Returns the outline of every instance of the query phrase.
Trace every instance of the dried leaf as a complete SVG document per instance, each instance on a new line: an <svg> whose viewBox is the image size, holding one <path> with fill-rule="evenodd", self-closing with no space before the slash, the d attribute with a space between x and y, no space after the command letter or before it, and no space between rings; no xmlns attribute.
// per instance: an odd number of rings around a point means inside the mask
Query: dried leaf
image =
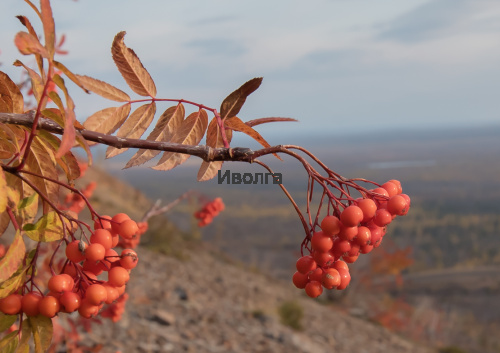
<svg viewBox="0 0 500 353"><path fill-rule="evenodd" d="M15 236L4 257L0 259L0 283L10 278L17 270L22 264L26 251L25 245L20 231L17 231Z"/></svg>
<svg viewBox="0 0 500 353"><path fill-rule="evenodd" d="M208 116L205 110L201 109L199 111L191 114L184 120L172 139L172 143L177 143L194 146L198 145L205 134L208 123ZM165 152L158 163L153 169L158 170L170 170L183 163L190 157L190 155L178 153Z"/></svg>
<svg viewBox="0 0 500 353"><path fill-rule="evenodd" d="M153 103L143 105L135 110L120 128L117 134L118 137L136 139L141 137L151 123L154 117L156 110L156 102L151 102ZM106 158L110 158L122 153L129 149L125 148L120 149L110 146L109 146L106 153Z"/></svg>
<svg viewBox="0 0 500 353"><path fill-rule="evenodd" d="M40 0L41 16L42 21L44 30L45 38L45 46L47 50L50 55L50 58L53 58L55 50L55 25L51 7L50 0Z"/></svg>
<svg viewBox="0 0 500 353"><path fill-rule="evenodd" d="M248 81L239 88L226 97L222 103L220 109L220 113L222 120L236 116L239 112L245 102L247 97L257 89L260 85L262 81L262 77L258 77Z"/></svg>
<svg viewBox="0 0 500 353"><path fill-rule="evenodd" d="M77 75L72 73L66 66L59 62L54 60L53 62L55 67L60 70L72 81L81 88L87 93L90 93L88 89L86 89L77 76L79 75Z"/></svg>
<svg viewBox="0 0 500 353"><path fill-rule="evenodd" d="M76 131L76 141L80 147L81 147L85 150L87 157L89 167L90 166L93 164L93 160L91 150L90 152L90 147L88 142L79 131Z"/></svg>
<svg viewBox="0 0 500 353"><path fill-rule="evenodd" d="M4 86L9 92L9 95L12 101L12 112L19 114L24 113L24 100L22 95L17 85L12 81L8 75L1 71L0 72L0 86Z"/></svg>
<svg viewBox="0 0 500 353"><path fill-rule="evenodd" d="M251 137L258 142L265 148L271 147L269 143L256 131L252 128L246 124L237 117L233 117L225 120L225 127L230 128L233 130L242 132ZM275 152L274 156L280 160L282 160Z"/></svg>
<svg viewBox="0 0 500 353"><path fill-rule="evenodd" d="M16 16L20 21L28 30L28 31L33 37L38 38L39 38L38 34L37 33L27 17L23 16ZM41 55L35 54L36 59L39 70L41 73L43 70L43 59ZM35 8L37 13L38 13L40 17L41 19L41 14L35 6Z"/></svg>
<svg viewBox="0 0 500 353"><path fill-rule="evenodd" d="M10 91L3 81L0 80L0 112L11 113L13 113L13 101L11 96Z"/></svg>
<svg viewBox="0 0 500 353"><path fill-rule="evenodd" d="M19 51L24 55L38 54L43 57L48 58L49 54L46 48L42 46L38 39L32 35L26 32L18 32L14 38L14 42Z"/></svg>
<svg viewBox="0 0 500 353"><path fill-rule="evenodd" d="M183 105L179 103L179 105L168 108L160 117L154 129L147 138L148 141L169 142L173 137L180 125L181 125L185 115L185 110ZM143 164L153 158L161 152L161 151L144 149L140 149L131 159L127 164L124 169Z"/></svg>
<svg viewBox="0 0 500 353"><path fill-rule="evenodd" d="M82 86L91 91L107 99L120 102L126 102L130 101L129 95L117 88L110 84L88 76L75 75L78 79Z"/></svg>
<svg viewBox="0 0 500 353"><path fill-rule="evenodd" d="M115 36L112 46L112 57L117 67L130 88L136 93L142 96L150 96L154 98L156 95L156 88L153 80L133 50L126 47L123 39L126 33L122 31Z"/></svg>
<svg viewBox="0 0 500 353"><path fill-rule="evenodd" d="M215 148L225 147L222 139L222 135L216 118L214 117L210 123L207 132L207 138L206 140L207 146ZM223 163L222 161L209 162L203 161L199 170L197 177L197 181L206 181L211 179L216 176L218 172L221 168ZM229 143L232 138L232 130L228 129L225 129L226 135Z"/></svg>
<svg viewBox="0 0 500 353"><path fill-rule="evenodd" d="M131 109L131 104L127 103L119 107L114 107L106 108L93 114L85 121L83 125L85 129L102 133L107 134L111 134L115 132L118 127L122 125L127 118L129 114Z"/></svg>
<svg viewBox="0 0 500 353"><path fill-rule="evenodd" d="M34 96L38 103L40 101L44 87L44 84L42 79L39 74L25 65L20 61L16 60L13 65L16 66L21 66L27 71L29 76L31 80L32 87Z"/></svg>
<svg viewBox="0 0 500 353"><path fill-rule="evenodd" d="M245 122L245 124L251 127L266 123L275 122L298 122L298 120L297 119L282 117L269 117L265 118L261 118L252 120Z"/></svg>
<svg viewBox="0 0 500 353"><path fill-rule="evenodd" d="M80 169L76 158L70 150L66 154L59 158L56 157L56 161L58 165L62 168L65 173L67 178L70 183L76 179L80 176ZM61 140L57 137L52 134L45 131L39 131L40 142L46 145L50 145L53 150L56 150L60 146ZM48 148L48 146L45 147Z"/></svg>
<svg viewBox="0 0 500 353"><path fill-rule="evenodd" d="M27 184L17 177L7 172L6 177L7 183L9 187L8 189L9 205L13 210L13 211L17 211L17 207L21 199L29 198L31 196L35 193L33 189ZM15 212L16 220L18 224L22 224L27 221L29 222L32 220L29 215L35 216L38 210L38 203L33 203L23 209L19 212Z"/></svg>
<svg viewBox="0 0 500 353"><path fill-rule="evenodd" d="M0 168L0 213L1 213L5 212L7 205L8 200L7 197L7 184L5 175L2 168Z"/></svg>

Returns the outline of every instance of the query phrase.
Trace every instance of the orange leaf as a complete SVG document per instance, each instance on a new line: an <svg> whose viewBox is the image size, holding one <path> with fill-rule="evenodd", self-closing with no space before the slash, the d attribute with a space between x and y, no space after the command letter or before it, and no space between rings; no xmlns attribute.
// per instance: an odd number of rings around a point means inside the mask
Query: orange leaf
<svg viewBox="0 0 500 353"><path fill-rule="evenodd" d="M5 212L7 205L7 200L8 202L7 195L7 184L6 180L5 175L2 168L0 168L0 213L1 213Z"/></svg>
<svg viewBox="0 0 500 353"><path fill-rule="evenodd" d="M206 142L208 146L215 148L219 148L224 146L220 129L215 116L211 121L208 127L207 131L207 135ZM199 170L197 177L197 181L206 181L211 179L216 176L218 172L221 168L223 163L222 161L218 161L210 162L203 161ZM232 138L232 130L228 129L225 129L226 135L229 143Z"/></svg>
<svg viewBox="0 0 500 353"><path fill-rule="evenodd" d="M77 160L73 154L69 151L60 158L56 159L59 166L62 168L66 175L69 182L70 182L76 179L80 176L80 169ZM40 137L40 142L46 145L50 145L53 150L58 149L61 144L61 140L57 137L45 131L41 130L37 132Z"/></svg>
<svg viewBox="0 0 500 353"><path fill-rule="evenodd" d="M225 120L225 127L230 128L233 130L242 132L251 137L261 144L265 148L271 147L269 143L256 131L251 127L246 124L237 117L233 117ZM282 160L277 154L274 154L277 159Z"/></svg>
<svg viewBox="0 0 500 353"><path fill-rule="evenodd" d="M61 71L71 80L82 89L87 93L90 93L83 85L80 81L78 77L69 70L66 66L59 62L54 60L53 62L55 67Z"/></svg>
<svg viewBox="0 0 500 353"><path fill-rule="evenodd" d="M245 122L245 124L251 127L266 123L275 122L298 122L298 120L297 119L282 117L269 117L265 118L261 118L252 120Z"/></svg>
<svg viewBox="0 0 500 353"><path fill-rule="evenodd" d="M20 114L24 112L24 102L23 97L17 85L12 81L8 75L1 71L0 72L0 92L1 92L3 85L7 91L10 98L12 102L12 112ZM0 93L0 96L2 95L6 93Z"/></svg>
<svg viewBox="0 0 500 353"><path fill-rule="evenodd" d="M126 47L123 39L126 33L123 30L116 35L112 45L112 56L118 69L129 86L134 92L142 96L147 96L156 97L156 88L153 80L133 50Z"/></svg>
<svg viewBox="0 0 500 353"><path fill-rule="evenodd" d="M155 102L151 102L153 103L146 104L136 109L125 122L120 128L117 134L118 137L136 139L141 137L151 123L154 117L156 110L156 106ZM110 158L122 153L129 149L127 148L121 148L121 149L109 146L106 153L106 158Z"/></svg>
<svg viewBox="0 0 500 353"><path fill-rule="evenodd" d="M66 117L64 130L61 143L59 148L55 156L58 159L62 157L69 152L71 148L75 145L76 133L74 124L76 120L76 117L74 111L66 108L65 115Z"/></svg>
<svg viewBox="0 0 500 353"><path fill-rule="evenodd" d="M38 38L40 38L39 37L34 28L27 17L23 16L16 16L20 21L28 30L28 31L33 37ZM39 55L35 55L36 57L37 64L40 72L42 72L43 68L43 58ZM37 8L35 7L37 13L38 13L40 17L41 19L41 14L39 13Z"/></svg>
<svg viewBox="0 0 500 353"><path fill-rule="evenodd" d="M172 143L177 143L194 146L198 145L205 134L208 123L208 116L205 110L201 109L199 111L191 114L184 120L172 139ZM170 170L183 163L190 157L190 155L178 153L165 152L158 163L153 169L158 170Z"/></svg>
<svg viewBox="0 0 500 353"><path fill-rule="evenodd" d="M178 128L182 124L185 114L185 110L183 105L179 103L179 105L168 108L160 117L154 129L146 140L153 141L169 142L173 137ZM131 159L127 164L124 169L143 164L153 158L160 153L160 151L154 150L140 149Z"/></svg>
<svg viewBox="0 0 500 353"><path fill-rule="evenodd" d="M22 264L26 251L25 245L20 231L17 231L15 236L6 254L0 261L0 283L10 278Z"/></svg>
<svg viewBox="0 0 500 353"><path fill-rule="evenodd" d="M94 131L106 134L110 134L114 133L119 126L121 126L128 116L131 109L131 104L127 103L119 107L114 107L106 108L93 114L85 121L83 125L85 129Z"/></svg>
<svg viewBox="0 0 500 353"><path fill-rule="evenodd" d="M14 42L19 51L24 55L38 54L48 59L49 54L45 48L41 44L37 38L30 34L26 32L18 32L15 37Z"/></svg>
<svg viewBox="0 0 500 353"><path fill-rule="evenodd" d="M262 81L262 77L258 77L250 80L245 83L239 88L233 92L225 98L221 105L220 112L221 118L224 120L232 117L237 115L245 102L247 97L257 89L260 85Z"/></svg>
<svg viewBox="0 0 500 353"><path fill-rule="evenodd" d="M130 97L124 92L110 84L88 76L75 75L78 79L81 84L87 89L107 99L120 102L125 102L130 101Z"/></svg>
<svg viewBox="0 0 500 353"><path fill-rule="evenodd" d="M47 50L50 55L50 58L53 58L55 50L55 25L51 7L50 0L40 0L41 16L44 30L45 38L45 46Z"/></svg>
<svg viewBox="0 0 500 353"><path fill-rule="evenodd" d="M32 87L33 93L37 102L39 102L41 98L44 86L43 80L42 79L39 74L25 65L20 61L16 60L13 65L16 66L21 66L27 71L29 76L30 76Z"/></svg>

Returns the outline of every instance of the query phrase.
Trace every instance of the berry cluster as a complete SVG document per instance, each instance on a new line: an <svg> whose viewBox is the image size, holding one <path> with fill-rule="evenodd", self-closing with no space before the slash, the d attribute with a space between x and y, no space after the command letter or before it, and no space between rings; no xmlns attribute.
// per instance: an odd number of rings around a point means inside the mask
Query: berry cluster
<svg viewBox="0 0 500 353"><path fill-rule="evenodd" d="M402 194L402 188L400 182L396 180L391 180L373 190L367 190L358 186L357 190L363 192L363 197L351 199L344 203L337 202L343 209L334 206L334 213L323 218L320 224L321 231L314 231L306 237L302 246L309 251L309 255L301 256L296 263L297 270L292 279L294 284L297 288L304 289L307 295L314 298L322 294L323 288L343 290L347 287L351 279L347 263L354 263L360 254L367 254L380 245L389 225L395 217L406 215L410 206L410 199L408 195Z"/></svg>
<svg viewBox="0 0 500 353"><path fill-rule="evenodd" d="M225 206L221 198L219 197L205 204L202 209L193 215L199 220L198 226L202 227L207 225L211 223L214 217L216 217L220 212L224 210Z"/></svg>
<svg viewBox="0 0 500 353"><path fill-rule="evenodd" d="M128 281L130 271L137 266L138 258L136 252L131 249L124 249L119 256L115 248L121 239L132 239L139 230L137 223L124 213L119 213L113 217L105 216L100 217L94 224L94 230L89 240L89 244L82 240L74 240L67 243L65 250L66 260L59 274L53 273L47 284L48 291L44 296L40 290L33 290L33 287L39 288L32 282L31 291L26 284L22 287L23 295L16 293L10 295L0 300L0 312L10 315L16 315L20 313L30 316L42 315L51 318L60 312L70 313L77 311L83 318L90 318L96 316L105 304L112 305L116 302L120 303L107 313L113 320L121 316L126 299L123 295Z"/></svg>

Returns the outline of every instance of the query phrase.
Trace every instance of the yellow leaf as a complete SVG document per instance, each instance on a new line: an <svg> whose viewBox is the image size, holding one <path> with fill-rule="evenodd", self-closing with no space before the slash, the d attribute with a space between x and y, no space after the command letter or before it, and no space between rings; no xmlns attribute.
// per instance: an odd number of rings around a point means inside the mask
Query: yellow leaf
<svg viewBox="0 0 500 353"><path fill-rule="evenodd" d="M4 257L0 259L0 283L10 278L22 264L26 251L25 245L20 231L17 231L15 236L7 252Z"/></svg>
<svg viewBox="0 0 500 353"><path fill-rule="evenodd" d="M156 95L156 88L153 80L138 58L134 51L126 47L123 39L126 33L122 31L115 36L112 46L112 57L117 67L130 88L136 93L142 96L150 96L154 98Z"/></svg>
<svg viewBox="0 0 500 353"><path fill-rule="evenodd" d="M7 195L7 184L5 175L2 168L0 168L0 213L1 213L5 212L7 205L8 200Z"/></svg>
<svg viewBox="0 0 500 353"><path fill-rule="evenodd" d="M49 347L51 343L53 334L53 327L52 320L42 315L32 317L27 317L32 327L33 339L34 337L35 351L37 353L45 353Z"/></svg>
<svg viewBox="0 0 500 353"><path fill-rule="evenodd" d="M63 232L63 228L61 220L59 216L56 212L52 211L44 215L34 224L24 224L23 230L29 238L35 241L48 242L59 240L64 236Z"/></svg>
<svg viewBox="0 0 500 353"><path fill-rule="evenodd" d="M17 330L10 333L0 340L0 352L5 353L11 353L15 352L16 347L17 349L19 339L18 334L18 330Z"/></svg>

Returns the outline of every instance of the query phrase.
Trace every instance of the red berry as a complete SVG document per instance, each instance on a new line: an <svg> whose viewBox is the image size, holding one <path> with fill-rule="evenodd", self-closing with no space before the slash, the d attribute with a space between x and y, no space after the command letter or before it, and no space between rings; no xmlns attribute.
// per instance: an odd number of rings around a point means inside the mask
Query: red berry
<svg viewBox="0 0 500 353"><path fill-rule="evenodd" d="M363 213L363 217L362 222L367 222L373 218L376 212L377 208L376 202L371 199L362 199L358 201L357 201L356 205L361 209Z"/></svg>
<svg viewBox="0 0 500 353"><path fill-rule="evenodd" d="M59 275L55 275L50 278L48 282L48 289L52 292L56 293L60 293L64 291L70 291L72 290L74 285L74 281L72 277L67 274L61 274Z"/></svg>
<svg viewBox="0 0 500 353"><path fill-rule="evenodd" d="M309 256L304 256L298 259L296 263L296 265L297 271L303 274L307 274L310 271L314 270L317 266L316 262L314 261L313 257L308 255Z"/></svg>
<svg viewBox="0 0 500 353"><path fill-rule="evenodd" d="M123 213L119 213L112 217L112 220L111 225L113 233L119 234L119 229L120 225L123 221L130 220L130 218L127 214Z"/></svg>
<svg viewBox="0 0 500 353"><path fill-rule="evenodd" d="M89 319L97 315L98 315L99 310L99 306L91 304L91 303L85 300L83 300L79 308L78 309L79 314L83 317Z"/></svg>
<svg viewBox="0 0 500 353"><path fill-rule="evenodd" d="M308 283L307 284L305 287L305 291L308 296L312 298L315 298L321 295L323 291L323 289L321 283L317 281L313 281Z"/></svg>
<svg viewBox="0 0 500 353"><path fill-rule="evenodd" d="M358 232L358 228L357 226L351 227L347 227L343 225L341 225L341 228L339 234L339 238L350 241L354 239L356 236Z"/></svg>
<svg viewBox="0 0 500 353"><path fill-rule="evenodd" d="M309 281L316 281L321 282L322 277L323 273L323 270L320 268L316 268L316 269L310 272L309 273L308 275Z"/></svg>
<svg viewBox="0 0 500 353"><path fill-rule="evenodd" d="M308 275L307 274L303 274L297 271L298 272L295 272L292 278L292 281L295 286L300 289L303 289L309 281Z"/></svg>
<svg viewBox="0 0 500 353"><path fill-rule="evenodd" d="M134 250L130 249L124 249L121 254L120 263L121 266L128 270L135 268L138 262L138 258L137 254Z"/></svg>
<svg viewBox="0 0 500 353"><path fill-rule="evenodd" d="M341 280L339 272L336 269L332 268L328 268L323 273L321 282L325 288L330 289L332 289L336 287L340 284Z"/></svg>
<svg viewBox="0 0 500 353"><path fill-rule="evenodd" d="M102 216L94 222L94 228L95 230L100 229L104 229L108 230L112 229L111 223L109 220L113 219L109 216L107 215L103 215L105 216Z"/></svg>
<svg viewBox="0 0 500 353"><path fill-rule="evenodd" d="M342 290L346 288L349 284L351 279L350 273L347 270L343 269L338 269L339 274L341 278L341 282L340 283L337 287L338 290Z"/></svg>
<svg viewBox="0 0 500 353"><path fill-rule="evenodd" d="M369 228L362 226L358 228L358 233L355 239L356 243L362 246L368 243L371 239L371 234Z"/></svg>
<svg viewBox="0 0 500 353"><path fill-rule="evenodd" d="M94 305L99 305L107 300L107 292L106 288L102 285L97 283L89 286L86 291L85 296L85 300Z"/></svg>
<svg viewBox="0 0 500 353"><path fill-rule="evenodd" d="M329 252L323 252L315 251L313 254L313 258L316 263L320 266L329 266L334 260L334 259L333 255Z"/></svg>
<svg viewBox="0 0 500 353"><path fill-rule="evenodd" d="M316 251L325 252L329 251L332 247L333 245L333 241L332 237L326 234L322 231L318 232L315 232L312 237L311 240L311 247Z"/></svg>
<svg viewBox="0 0 500 353"><path fill-rule="evenodd" d="M380 227L383 227L387 225L392 222L392 216L390 212L388 210L384 209L380 209L378 210L377 210L376 214L373 220L374 224Z"/></svg>
<svg viewBox="0 0 500 353"><path fill-rule="evenodd" d="M398 194L398 186L392 182L389 181L389 182L384 183L381 187L385 189L389 195L389 197L391 197Z"/></svg>
<svg viewBox="0 0 500 353"><path fill-rule="evenodd" d="M390 180L388 181L396 185L397 189L397 194L401 194L402 193L402 189L401 182L398 180L396 180L392 179L394 180Z"/></svg>
<svg viewBox="0 0 500 353"><path fill-rule="evenodd" d="M362 246L361 245L360 251L362 254L366 254L372 251L374 247L374 246L370 244L366 244Z"/></svg>
<svg viewBox="0 0 500 353"><path fill-rule="evenodd" d="M119 232L118 232L122 238L126 239L130 239L134 237L137 233L139 229L136 222L132 220L129 219L122 222L119 227Z"/></svg>
<svg viewBox="0 0 500 353"><path fill-rule="evenodd" d="M344 256L343 259L346 263L353 263L358 259L359 255L354 255L356 256Z"/></svg>
<svg viewBox="0 0 500 353"><path fill-rule="evenodd" d="M339 219L336 216L330 215L324 218L321 223L321 228L325 234L332 235L336 235L340 232L340 228L341 224Z"/></svg>
<svg viewBox="0 0 500 353"><path fill-rule="evenodd" d="M343 225L347 227L352 227L356 226L362 221L364 216L362 211L359 207L355 205L352 205L347 207L341 212L340 219Z"/></svg>
<svg viewBox="0 0 500 353"><path fill-rule="evenodd" d="M342 269L348 272L349 272L349 270L348 266L345 262L341 260L338 260L334 262L331 267L336 269L338 270Z"/></svg>

